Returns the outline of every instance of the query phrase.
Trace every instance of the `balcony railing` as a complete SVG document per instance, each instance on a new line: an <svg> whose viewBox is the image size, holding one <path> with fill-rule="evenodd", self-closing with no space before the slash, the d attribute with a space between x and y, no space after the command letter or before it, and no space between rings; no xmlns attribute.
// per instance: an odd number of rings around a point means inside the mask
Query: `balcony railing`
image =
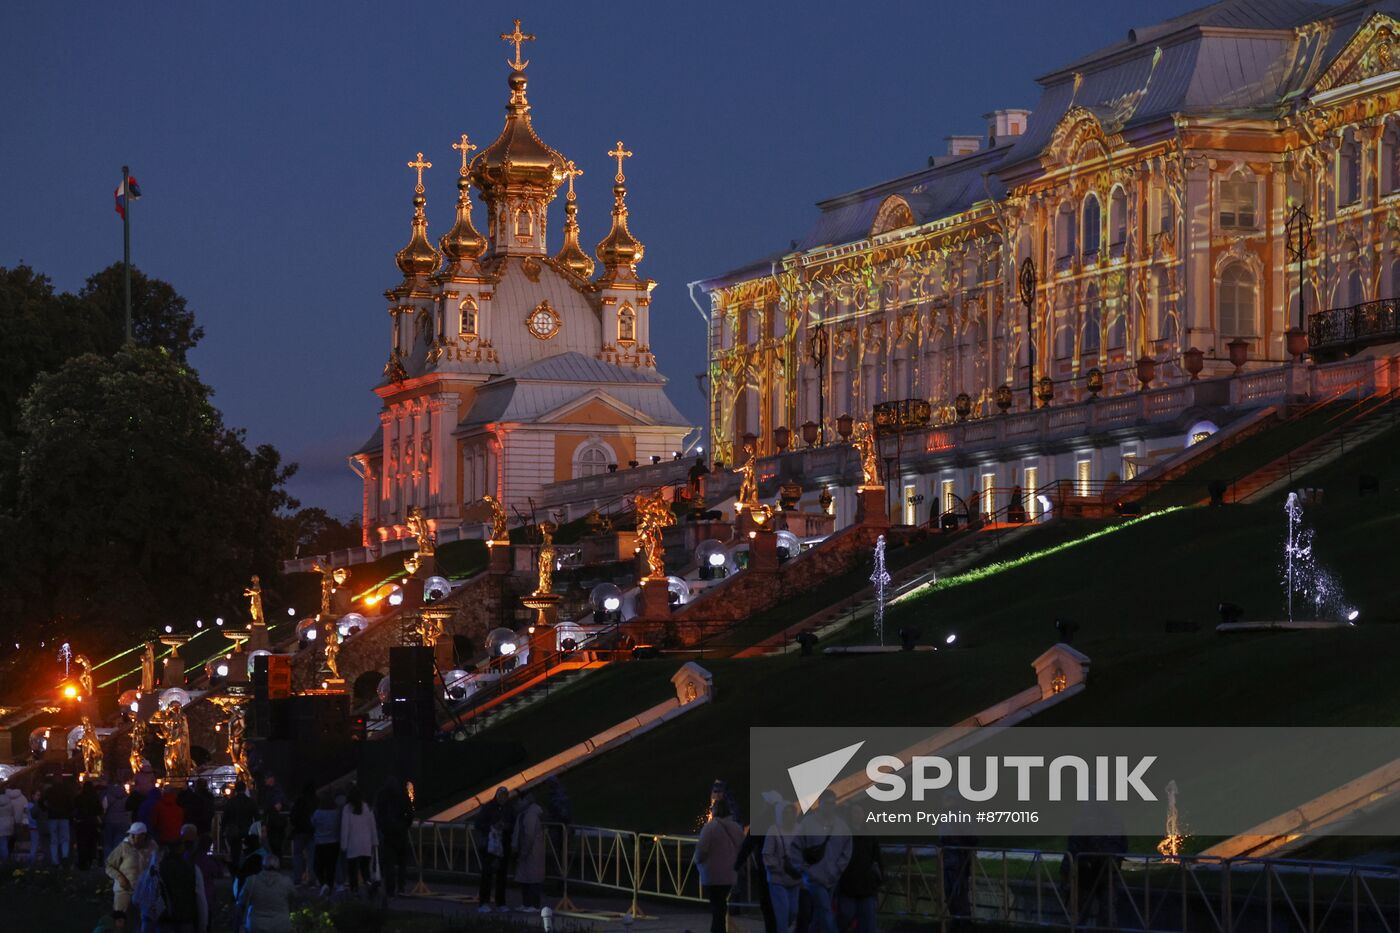
<svg viewBox="0 0 1400 933"><path fill-rule="evenodd" d="M1346 347L1400 340L1400 299L1387 298L1375 301L1317 312L1309 316L1309 345L1312 350L1342 349Z"/></svg>

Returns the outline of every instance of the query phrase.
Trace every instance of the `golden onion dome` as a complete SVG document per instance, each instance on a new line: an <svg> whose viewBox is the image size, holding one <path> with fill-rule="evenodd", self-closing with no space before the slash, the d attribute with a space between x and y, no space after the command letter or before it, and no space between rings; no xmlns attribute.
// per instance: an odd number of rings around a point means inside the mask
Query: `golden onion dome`
<svg viewBox="0 0 1400 933"><path fill-rule="evenodd" d="M471 179L488 199L496 192L521 187L540 189L552 196L563 181L566 161L560 153L543 142L533 130L526 93L527 79L524 71L517 69L511 72L509 79L511 98L506 108L507 116L503 130L494 142L471 161Z"/></svg>
<svg viewBox="0 0 1400 933"><path fill-rule="evenodd" d="M488 245L484 236L475 229L471 217L472 209L469 178L464 175L458 180L459 194L455 223L451 229L440 238L439 245L442 253L450 262L458 263L477 259L484 253Z"/></svg>
<svg viewBox="0 0 1400 933"><path fill-rule="evenodd" d="M414 198L415 213L412 225L412 235L408 244L396 254L397 267L407 276L429 275L436 271L441 264L441 256L428 240L425 212L426 198L419 192Z"/></svg>
<svg viewBox="0 0 1400 933"><path fill-rule="evenodd" d="M628 211L625 201L626 189L624 184L619 183L614 186L615 201L612 213L612 226L610 232L597 246L596 255L605 268L605 278L635 277L635 265L642 260L645 250L644 245L632 235L628 227Z"/></svg>

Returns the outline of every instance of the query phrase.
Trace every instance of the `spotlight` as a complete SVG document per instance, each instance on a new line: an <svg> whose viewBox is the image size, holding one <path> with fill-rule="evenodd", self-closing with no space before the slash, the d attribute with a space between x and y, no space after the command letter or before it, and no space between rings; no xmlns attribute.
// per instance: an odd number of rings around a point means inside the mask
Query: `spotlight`
<svg viewBox="0 0 1400 933"><path fill-rule="evenodd" d="M951 633L946 636L945 643L947 645L951 645L955 643L957 639L957 635L955 633Z"/></svg>
<svg viewBox="0 0 1400 933"><path fill-rule="evenodd" d="M202 620L196 620L196 628L198 629L202 629L202 624L203 626Z"/></svg>
<svg viewBox="0 0 1400 933"><path fill-rule="evenodd" d="M681 459L682 455L680 451L673 451L673 460L678 461Z"/></svg>
<svg viewBox="0 0 1400 933"><path fill-rule="evenodd" d="M169 634L173 633L173 626L167 623L164 627L165 633Z"/></svg>
<svg viewBox="0 0 1400 933"><path fill-rule="evenodd" d="M1079 628L1079 624L1069 619L1057 618L1054 623L1057 634L1060 642L1069 644L1072 638Z"/></svg>
<svg viewBox="0 0 1400 933"><path fill-rule="evenodd" d="M65 698L70 699L76 698L78 694L77 688L71 684L65 686L62 692Z"/></svg>
<svg viewBox="0 0 1400 933"><path fill-rule="evenodd" d="M216 666L215 671L218 677L227 677L229 672L229 665L225 662L221 662Z"/></svg>
<svg viewBox="0 0 1400 933"><path fill-rule="evenodd" d="M512 642L506 642L501 644L499 650L502 655L515 655L518 646Z"/></svg>
<svg viewBox="0 0 1400 933"><path fill-rule="evenodd" d="M1239 622L1242 618L1244 613L1243 608L1236 604L1222 601L1218 606L1218 611L1220 618L1222 624L1231 624Z"/></svg>
<svg viewBox="0 0 1400 933"><path fill-rule="evenodd" d="M292 616L293 618L297 614L297 610L292 607L288 607L287 612L288 616Z"/></svg>
<svg viewBox="0 0 1400 933"><path fill-rule="evenodd" d="M577 640L571 637L565 637L560 643L560 649L565 652L571 652L577 650L578 646Z"/></svg>
<svg viewBox="0 0 1400 933"><path fill-rule="evenodd" d="M901 628L898 633L901 643L901 651L913 651L921 634L919 629L908 626Z"/></svg>
<svg viewBox="0 0 1400 933"><path fill-rule="evenodd" d="M130 704L129 708L132 713L136 713L139 712L139 702L134 701Z"/></svg>
<svg viewBox="0 0 1400 933"><path fill-rule="evenodd" d="M651 461L653 465L660 463L662 458L658 455L651 455Z"/></svg>
<svg viewBox="0 0 1400 933"><path fill-rule="evenodd" d="M224 626L224 619L221 617L216 617L215 622L216 626Z"/></svg>
<svg viewBox="0 0 1400 933"><path fill-rule="evenodd" d="M619 610L621 605L620 597L610 596L604 600L604 609L608 612L615 612Z"/></svg>
<svg viewBox="0 0 1400 933"><path fill-rule="evenodd" d="M1349 622L1354 622L1359 616L1359 610L1355 609L1351 609L1348 613L1346 619Z"/></svg>

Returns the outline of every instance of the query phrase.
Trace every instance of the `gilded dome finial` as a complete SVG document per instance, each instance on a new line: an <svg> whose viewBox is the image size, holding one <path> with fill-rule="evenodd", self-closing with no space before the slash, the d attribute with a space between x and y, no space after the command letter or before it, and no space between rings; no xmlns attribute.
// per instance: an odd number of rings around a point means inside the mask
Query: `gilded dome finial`
<svg viewBox="0 0 1400 933"><path fill-rule="evenodd" d="M470 175L487 203L493 203L505 191L537 195L542 193L551 199L563 179L564 157L539 139L531 125L530 108L526 94L528 82L524 69L530 62L521 58L521 43L535 40L535 35L523 33L517 18L513 32L500 34L502 39L515 45L515 58L506 62L513 68L508 77L510 92L505 125L496 140L476 155L470 164Z"/></svg>
<svg viewBox="0 0 1400 933"><path fill-rule="evenodd" d="M537 38L532 34L521 33L521 20L517 17L514 21L514 28L512 33L504 33L499 36L502 40L513 44L515 52L514 60L507 59L507 63L516 71L523 71L529 64L528 59L522 62L520 57L522 42L533 41Z"/></svg>
<svg viewBox="0 0 1400 933"><path fill-rule="evenodd" d="M475 228L471 218L472 206L471 202L469 172L469 153L478 148L470 142L467 134L463 132L458 143L451 147L461 153L461 166L459 170L457 212L453 227L439 239L439 246L442 252L455 267L460 267L461 263L479 258L487 249L487 241Z"/></svg>
<svg viewBox="0 0 1400 933"><path fill-rule="evenodd" d="M395 255L398 268L407 276L428 275L436 271L441 262L441 257L428 241L425 210L426 200L424 193L423 174L424 169L431 168L433 164L424 160L423 153L419 152L415 160L406 164L417 171L417 177L413 202L415 208L410 242Z"/></svg>
<svg viewBox="0 0 1400 933"><path fill-rule="evenodd" d="M626 203L625 176L623 172L623 160L634 154L625 148L619 139L615 148L607 154L617 159L617 172L615 178L611 232L597 245L596 254L604 266L603 282L637 281L635 266L644 256L644 245L632 235L628 227L628 209Z"/></svg>
<svg viewBox="0 0 1400 933"><path fill-rule="evenodd" d="M568 183L565 208L566 214L564 243L554 260L582 278L588 279L594 271L595 263L582 249L579 240L579 229L576 217L577 213L577 205L574 183L575 178L584 175L583 170L577 167L573 159L565 162L564 174Z"/></svg>

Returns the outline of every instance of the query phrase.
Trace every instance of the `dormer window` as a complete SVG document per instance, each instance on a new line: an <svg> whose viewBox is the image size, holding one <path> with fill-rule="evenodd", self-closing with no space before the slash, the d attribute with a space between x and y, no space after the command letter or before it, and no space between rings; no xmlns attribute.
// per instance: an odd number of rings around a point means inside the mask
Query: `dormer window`
<svg viewBox="0 0 1400 933"><path fill-rule="evenodd" d="M459 335L466 337L474 337L478 335L478 306L474 298L468 296L461 301L459 305L460 318L459 323Z"/></svg>
<svg viewBox="0 0 1400 933"><path fill-rule="evenodd" d="M533 235L533 217L527 209L521 208L517 213L515 217L515 235L517 239L530 239Z"/></svg>
<svg viewBox="0 0 1400 933"><path fill-rule="evenodd" d="M1219 183L1219 225L1223 228L1242 228L1253 229L1256 225L1256 185L1252 176L1242 173L1238 173Z"/></svg>
<svg viewBox="0 0 1400 933"><path fill-rule="evenodd" d="M636 336L636 314L630 304L624 304L619 313L618 324L618 337L619 343L628 344L635 342Z"/></svg>

